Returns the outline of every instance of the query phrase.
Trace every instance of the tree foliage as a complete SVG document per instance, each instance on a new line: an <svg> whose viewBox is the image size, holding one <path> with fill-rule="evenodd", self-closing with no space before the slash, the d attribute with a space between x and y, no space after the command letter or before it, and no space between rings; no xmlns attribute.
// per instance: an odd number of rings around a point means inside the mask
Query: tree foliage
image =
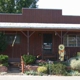
<svg viewBox="0 0 80 80"><path fill-rule="evenodd" d="M7 47L6 35L2 32L0 32L0 52L4 51Z"/></svg>
<svg viewBox="0 0 80 80"><path fill-rule="evenodd" d="M22 8L30 8L28 7L32 8L36 8L36 6L37 0L0 0L0 13L21 13L22 12Z"/></svg>

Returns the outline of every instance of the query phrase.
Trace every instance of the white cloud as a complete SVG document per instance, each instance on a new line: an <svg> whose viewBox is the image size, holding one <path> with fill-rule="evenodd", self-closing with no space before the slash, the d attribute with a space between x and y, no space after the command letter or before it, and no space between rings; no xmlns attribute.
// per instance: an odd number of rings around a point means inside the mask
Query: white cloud
<svg viewBox="0 0 80 80"><path fill-rule="evenodd" d="M65 15L74 15L78 16L79 15L80 17L80 0L39 0L38 4L39 6L39 8L50 9L62 9L62 14Z"/></svg>

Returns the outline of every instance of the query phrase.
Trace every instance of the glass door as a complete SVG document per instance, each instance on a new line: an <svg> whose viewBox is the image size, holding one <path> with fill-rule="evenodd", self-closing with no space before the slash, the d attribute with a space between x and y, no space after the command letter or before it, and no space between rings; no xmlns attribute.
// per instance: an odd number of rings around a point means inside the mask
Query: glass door
<svg viewBox="0 0 80 80"><path fill-rule="evenodd" d="M52 34L43 34L43 54L45 55L53 53L52 52Z"/></svg>

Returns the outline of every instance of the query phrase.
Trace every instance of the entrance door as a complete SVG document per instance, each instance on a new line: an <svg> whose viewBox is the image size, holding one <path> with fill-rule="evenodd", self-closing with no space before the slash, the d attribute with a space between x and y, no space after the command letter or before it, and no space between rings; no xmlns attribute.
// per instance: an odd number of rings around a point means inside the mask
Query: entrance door
<svg viewBox="0 0 80 80"><path fill-rule="evenodd" d="M52 54L52 34L43 34L43 55L48 55Z"/></svg>

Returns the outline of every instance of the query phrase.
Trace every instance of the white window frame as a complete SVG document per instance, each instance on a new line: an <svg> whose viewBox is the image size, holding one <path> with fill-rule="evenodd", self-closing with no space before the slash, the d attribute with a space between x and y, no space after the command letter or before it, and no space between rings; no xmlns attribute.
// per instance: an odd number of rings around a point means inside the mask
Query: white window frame
<svg viewBox="0 0 80 80"><path fill-rule="evenodd" d="M70 34L66 35L67 38L65 39L67 39L65 47L76 47L80 47L80 46L78 46L78 40L77 39L79 38L77 38L80 34ZM75 35L76 37L76 46L69 46L69 35ZM64 36L63 39L63 44L65 44L64 41Z"/></svg>

